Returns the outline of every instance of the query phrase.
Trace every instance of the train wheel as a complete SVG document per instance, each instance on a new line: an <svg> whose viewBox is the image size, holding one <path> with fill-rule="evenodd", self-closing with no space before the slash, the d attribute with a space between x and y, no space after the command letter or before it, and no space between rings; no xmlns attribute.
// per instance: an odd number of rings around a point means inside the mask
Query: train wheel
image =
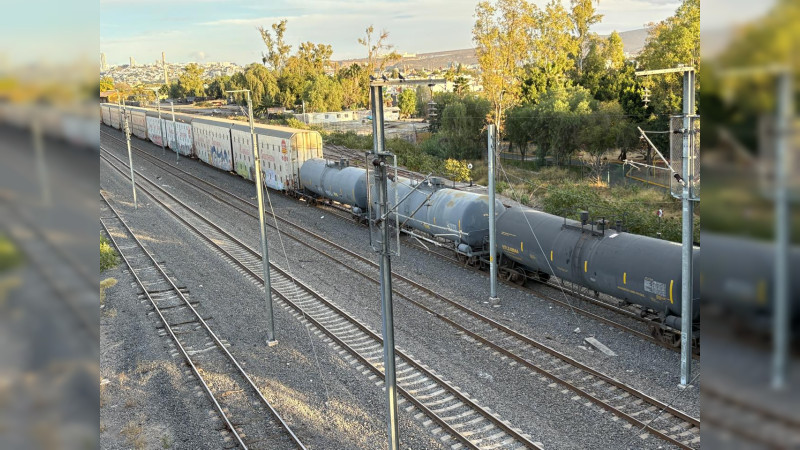
<svg viewBox="0 0 800 450"><path fill-rule="evenodd" d="M666 345L670 346L674 348L679 348L681 344L680 334L673 332L664 330L659 324L649 325L651 336L660 342Z"/></svg>

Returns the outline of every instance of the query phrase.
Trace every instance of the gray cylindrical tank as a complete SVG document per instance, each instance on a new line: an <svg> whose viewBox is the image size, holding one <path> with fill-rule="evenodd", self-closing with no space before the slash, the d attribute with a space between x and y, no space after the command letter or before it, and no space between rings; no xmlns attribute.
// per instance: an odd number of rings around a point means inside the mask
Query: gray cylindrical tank
<svg viewBox="0 0 800 450"><path fill-rule="evenodd" d="M762 317L772 317L775 297L775 243L756 240L739 236L729 236L703 232L701 238L704 249L701 271L703 281L701 294L705 304L720 304L751 319ZM790 276L789 298L792 303L790 308L793 321L800 321L800 276ZM793 246L790 251L788 272L797 274L800 269L800 248Z"/></svg>
<svg viewBox="0 0 800 450"><path fill-rule="evenodd" d="M366 211L367 201L366 170L359 168L344 166L338 163L330 163L323 159L307 159L300 168L300 181L304 188L318 195L335 200L341 203L355 206Z"/></svg>
<svg viewBox="0 0 800 450"><path fill-rule="evenodd" d="M395 201L395 190L397 194L397 201L401 202L396 210L400 223L417 230L461 244L465 244L474 250L480 250L488 236L488 196L452 189L438 189L426 184L418 187L416 182L401 177L395 182L390 182L389 194L391 206ZM497 200L496 205L497 216L504 208L501 202Z"/></svg>
<svg viewBox="0 0 800 450"><path fill-rule="evenodd" d="M607 230L603 236L596 236L589 232L567 227L563 218L527 208L511 208L498 218L498 249L504 256L532 270L541 271L613 296L659 311L679 316L681 312L681 248L679 244L637 235ZM699 276L695 275L694 314L696 318L699 313ZM566 220L567 224L573 227L581 227L578 221ZM695 262L699 251L694 251Z"/></svg>
<svg viewBox="0 0 800 450"><path fill-rule="evenodd" d="M445 238L465 244L474 249L481 247L488 236L489 214L489 200L488 195L484 195L451 189L440 189L431 196L430 202L431 206L428 210L428 223L435 227L436 232L442 234ZM500 200L496 200L495 205L496 217L505 210Z"/></svg>

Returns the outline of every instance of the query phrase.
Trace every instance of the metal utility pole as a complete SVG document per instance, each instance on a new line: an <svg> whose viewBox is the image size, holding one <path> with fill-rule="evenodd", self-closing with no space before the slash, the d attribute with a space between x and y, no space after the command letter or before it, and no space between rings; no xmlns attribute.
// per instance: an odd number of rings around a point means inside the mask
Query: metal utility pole
<svg viewBox="0 0 800 450"><path fill-rule="evenodd" d="M43 206L47 207L51 206L51 196L49 180L44 149L43 139L40 119L38 115L34 115L32 120L31 127L33 145L36 158L36 167L39 180Z"/></svg>
<svg viewBox="0 0 800 450"><path fill-rule="evenodd" d="M388 200L388 182L386 157L391 155L385 151L383 104L383 84L377 85L372 84L370 88L370 96L373 118L373 130L374 142L373 149L375 172L375 181L378 191L378 208L374 215L374 219L379 228L381 247L379 251L380 257L381 300L382 310L382 328L384 348L384 363L385 385L387 404L387 421L389 450L399 449L399 436L397 414L397 405L393 316L390 247L388 216L389 209Z"/></svg>
<svg viewBox="0 0 800 450"><path fill-rule="evenodd" d="M137 197L135 183L134 174L134 170L132 162L132 153L130 139L130 132L125 105L125 101L122 97L121 114L123 120L124 118L124 135L125 133L129 159L129 163L133 197L135 209L138 209Z"/></svg>
<svg viewBox="0 0 800 450"><path fill-rule="evenodd" d="M497 293L497 263L496 259L495 202L495 170L496 144L496 128L494 124L490 124L487 131L488 137L488 180L489 202L489 250L490 272L490 303L494 304L498 302Z"/></svg>
<svg viewBox="0 0 800 450"><path fill-rule="evenodd" d="M162 122L160 106L160 101L157 88L152 88L155 95L155 100L157 104L158 118L160 130L161 140L162 154L165 154L165 147L164 140L165 142L164 133L164 127Z"/></svg>
<svg viewBox="0 0 800 450"><path fill-rule="evenodd" d="M385 150L383 99L383 86L400 85L407 86L428 84L429 80L389 80L384 78L383 81L370 77L370 102L372 110L373 132L373 152L374 178L378 193L377 199L373 200L378 203L370 218L370 230L373 231L373 225L377 227L380 247L375 249L380 255L381 302L382 312L382 329L384 349L384 365L387 417L388 449L393 450L399 449L399 441L396 380L391 270L391 247L389 221L389 202L387 158L395 156ZM369 206L373 205L372 198Z"/></svg>
<svg viewBox="0 0 800 450"><path fill-rule="evenodd" d="M273 309L271 294L271 284L269 266L268 245L266 233L263 194L264 187L261 178L261 165L254 127L253 111L250 90L242 90L224 91L229 94L245 92L247 100L250 130L255 169L255 182L257 190L257 194L262 250L262 263L263 275L265 286L265 296L267 312L267 342L268 346L272 346L276 345Z"/></svg>
<svg viewBox="0 0 800 450"><path fill-rule="evenodd" d="M786 385L788 370L790 326L789 281L789 268L790 226L787 187L787 159L788 147L791 137L793 106L792 73L787 69L779 73L777 96L777 119L774 133L776 137L775 150L775 267L774 280L775 286L773 320L773 342L772 385L773 389L783 389Z"/></svg>
<svg viewBox="0 0 800 450"><path fill-rule="evenodd" d="M683 146L682 171L684 178L682 201L682 264L681 351L681 385L685 386L689 384L691 375L691 359L693 315L693 262L692 258L693 248L693 207L692 192L694 161L695 156L692 149L694 139L693 126L693 119L695 100L695 73L693 69L684 72L683 77Z"/></svg>
<svg viewBox="0 0 800 450"><path fill-rule="evenodd" d="M773 306L773 345L771 385L773 389L784 389L788 375L790 347L790 333L789 262L790 236L789 198L787 190L787 155L792 137L792 121L794 109L792 78L793 74L791 68L780 64L766 66L737 68L725 71L724 75L730 77L750 77L768 74L777 77L776 101L777 105L775 125L773 132L775 139L774 171L775 239Z"/></svg>
<svg viewBox="0 0 800 450"><path fill-rule="evenodd" d="M683 141L682 150L682 176L675 174L676 179L682 184L682 227L681 290L681 344L680 383L683 387L689 384L691 376L691 358L693 323L693 211L694 207L693 202L697 200L694 196L694 169L696 156L693 151L695 142L694 132L695 84L695 71L693 67L684 66L675 68L643 71L636 72L636 76L644 76L671 73L683 73L683 123L681 132Z"/></svg>
<svg viewBox="0 0 800 450"><path fill-rule="evenodd" d="M175 140L176 162L177 163L180 157L180 146L178 140L177 128L175 119L174 106L174 101L170 100L172 118L173 126L173 131Z"/></svg>

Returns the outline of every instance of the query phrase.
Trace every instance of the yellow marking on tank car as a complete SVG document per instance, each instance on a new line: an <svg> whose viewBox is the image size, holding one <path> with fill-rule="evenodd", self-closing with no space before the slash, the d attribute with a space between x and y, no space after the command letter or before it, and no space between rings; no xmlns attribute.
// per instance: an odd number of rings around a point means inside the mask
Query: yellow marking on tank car
<svg viewBox="0 0 800 450"><path fill-rule="evenodd" d="M551 250L550 255L550 260L553 261L553 250Z"/></svg>
<svg viewBox="0 0 800 450"><path fill-rule="evenodd" d="M585 273L588 272L588 260L585 260L584 263L584 271Z"/></svg>
<svg viewBox="0 0 800 450"><path fill-rule="evenodd" d="M524 242L522 241L521 240L520 246L520 250L521 252L524 251L523 246Z"/></svg>
<svg viewBox="0 0 800 450"><path fill-rule="evenodd" d="M669 299L671 304L674 304L673 297L673 290L674 280L670 280L669 295Z"/></svg>
<svg viewBox="0 0 800 450"><path fill-rule="evenodd" d="M627 274L625 271L623 274L623 284L627 284L626 277L627 279Z"/></svg>
<svg viewBox="0 0 800 450"><path fill-rule="evenodd" d="M458 223L458 231L461 231L461 221L459 218Z"/></svg>
<svg viewBox="0 0 800 450"><path fill-rule="evenodd" d="M765 305L767 302L767 285L766 280L760 279L757 284L757 302L761 305Z"/></svg>

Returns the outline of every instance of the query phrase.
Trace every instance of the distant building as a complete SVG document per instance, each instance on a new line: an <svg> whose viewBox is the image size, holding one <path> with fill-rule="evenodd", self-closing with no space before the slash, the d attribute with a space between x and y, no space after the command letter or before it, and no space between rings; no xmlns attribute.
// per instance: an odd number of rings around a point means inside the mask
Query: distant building
<svg viewBox="0 0 800 450"><path fill-rule="evenodd" d="M102 103L109 103L110 101L110 97L115 94L117 93L113 91L107 91L105 92L100 92L99 95L99 102Z"/></svg>
<svg viewBox="0 0 800 450"><path fill-rule="evenodd" d="M106 71L108 70L108 67L105 53L102 53L102 51L100 56L101 66L101 71L105 72Z"/></svg>
<svg viewBox="0 0 800 450"><path fill-rule="evenodd" d="M134 67L136 66L136 62L133 56L130 57L130 62L129 67L133 68Z"/></svg>
<svg viewBox="0 0 800 450"><path fill-rule="evenodd" d="M393 107L385 107L384 110L384 119L390 121L395 121L399 120L400 112L400 108L395 106L391 106Z"/></svg>
<svg viewBox="0 0 800 450"><path fill-rule="evenodd" d="M338 112L319 112L315 113L293 114L296 119L308 124L320 124L341 122L358 120L356 114L352 111L340 111Z"/></svg>

